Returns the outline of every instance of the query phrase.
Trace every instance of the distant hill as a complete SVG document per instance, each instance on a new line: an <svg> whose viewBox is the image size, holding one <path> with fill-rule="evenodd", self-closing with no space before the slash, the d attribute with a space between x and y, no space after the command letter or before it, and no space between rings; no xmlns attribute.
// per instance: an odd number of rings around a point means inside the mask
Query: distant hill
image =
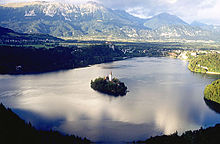
<svg viewBox="0 0 220 144"><path fill-rule="evenodd" d="M0 25L0 40L3 41L18 40L23 40L21 41L25 40L38 41L60 41L61 39L51 36L48 34L31 34L19 33L7 28L1 27Z"/></svg>
<svg viewBox="0 0 220 144"><path fill-rule="evenodd" d="M177 16L164 13L157 15L149 19L143 19L135 17L124 11L120 10L115 10L107 8L100 4L94 2L90 2L80 5L69 4L54 2L30 2L26 3L13 3L0 6L0 26L6 27L12 29L17 32L28 33L40 33L49 34L58 37L68 37L77 39L79 38L102 39L126 39L159 40L181 39L192 40L220 40L220 33L213 30L203 29L202 27L189 25Z"/></svg>
<svg viewBox="0 0 220 144"><path fill-rule="evenodd" d="M192 26L187 23L178 17L177 16L166 13L162 13L160 14L155 16L145 21L144 26L148 27L152 29L152 32L151 32L155 40L156 39L181 39L200 40L217 40L217 37L219 37L219 34L213 32L198 26Z"/></svg>

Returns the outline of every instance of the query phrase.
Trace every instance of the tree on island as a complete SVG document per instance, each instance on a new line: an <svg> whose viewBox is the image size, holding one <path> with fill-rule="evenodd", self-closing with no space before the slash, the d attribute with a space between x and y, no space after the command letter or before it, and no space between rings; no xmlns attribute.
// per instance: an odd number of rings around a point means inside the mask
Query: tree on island
<svg viewBox="0 0 220 144"><path fill-rule="evenodd" d="M127 89L127 88L124 83L119 81L119 79L115 78L111 79L110 74L108 78L108 76L103 78L100 77L95 79L94 82L92 79L91 82L91 88L93 88L93 89L103 93L115 96L120 96L118 95L122 96L126 95Z"/></svg>

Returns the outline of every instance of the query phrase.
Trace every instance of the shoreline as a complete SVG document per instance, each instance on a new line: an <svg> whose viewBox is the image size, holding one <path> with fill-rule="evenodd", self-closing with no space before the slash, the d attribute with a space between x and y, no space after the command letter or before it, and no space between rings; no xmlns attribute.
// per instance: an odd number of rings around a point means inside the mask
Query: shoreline
<svg viewBox="0 0 220 144"><path fill-rule="evenodd" d="M219 75L220 75L220 72L208 72L207 70L206 74Z"/></svg>
<svg viewBox="0 0 220 144"><path fill-rule="evenodd" d="M215 75L220 75L220 73L218 72L210 72L208 71L204 73L200 72L197 72L192 70L187 66L190 71L196 73L204 74Z"/></svg>

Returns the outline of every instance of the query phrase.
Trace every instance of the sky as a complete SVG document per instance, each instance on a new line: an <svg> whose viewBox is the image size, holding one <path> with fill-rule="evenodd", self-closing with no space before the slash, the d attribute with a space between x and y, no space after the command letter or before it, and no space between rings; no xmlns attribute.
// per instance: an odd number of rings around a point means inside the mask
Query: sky
<svg viewBox="0 0 220 144"><path fill-rule="evenodd" d="M193 21L197 21L208 24L213 24L220 25L220 0L37 0L40 1L52 1L65 2L74 3L78 4L87 2L88 1L94 1L104 5L105 6L109 8L116 9L124 10L135 16L137 16L143 18L148 18L160 13L165 12L175 15L187 22L190 23ZM0 0L0 4L8 3L13 2L21 2L36 1L34 0Z"/></svg>

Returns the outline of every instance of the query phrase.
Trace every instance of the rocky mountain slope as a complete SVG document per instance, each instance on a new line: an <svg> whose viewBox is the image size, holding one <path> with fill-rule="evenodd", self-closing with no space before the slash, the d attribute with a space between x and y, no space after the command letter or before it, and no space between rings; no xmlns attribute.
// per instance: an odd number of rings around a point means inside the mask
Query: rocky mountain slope
<svg viewBox="0 0 220 144"><path fill-rule="evenodd" d="M176 16L165 13L160 14L149 19L142 19L135 17L124 11L118 10L112 10L94 2L89 2L82 5L78 5L53 2L31 2L29 3L20 3L8 4L0 6L0 26L10 28L18 32L33 33L42 33L49 34L60 37L82 38L103 39L132 39L155 40L179 39L202 40L215 40L219 39L219 33L208 29L204 29L201 27L193 26L188 24Z"/></svg>

